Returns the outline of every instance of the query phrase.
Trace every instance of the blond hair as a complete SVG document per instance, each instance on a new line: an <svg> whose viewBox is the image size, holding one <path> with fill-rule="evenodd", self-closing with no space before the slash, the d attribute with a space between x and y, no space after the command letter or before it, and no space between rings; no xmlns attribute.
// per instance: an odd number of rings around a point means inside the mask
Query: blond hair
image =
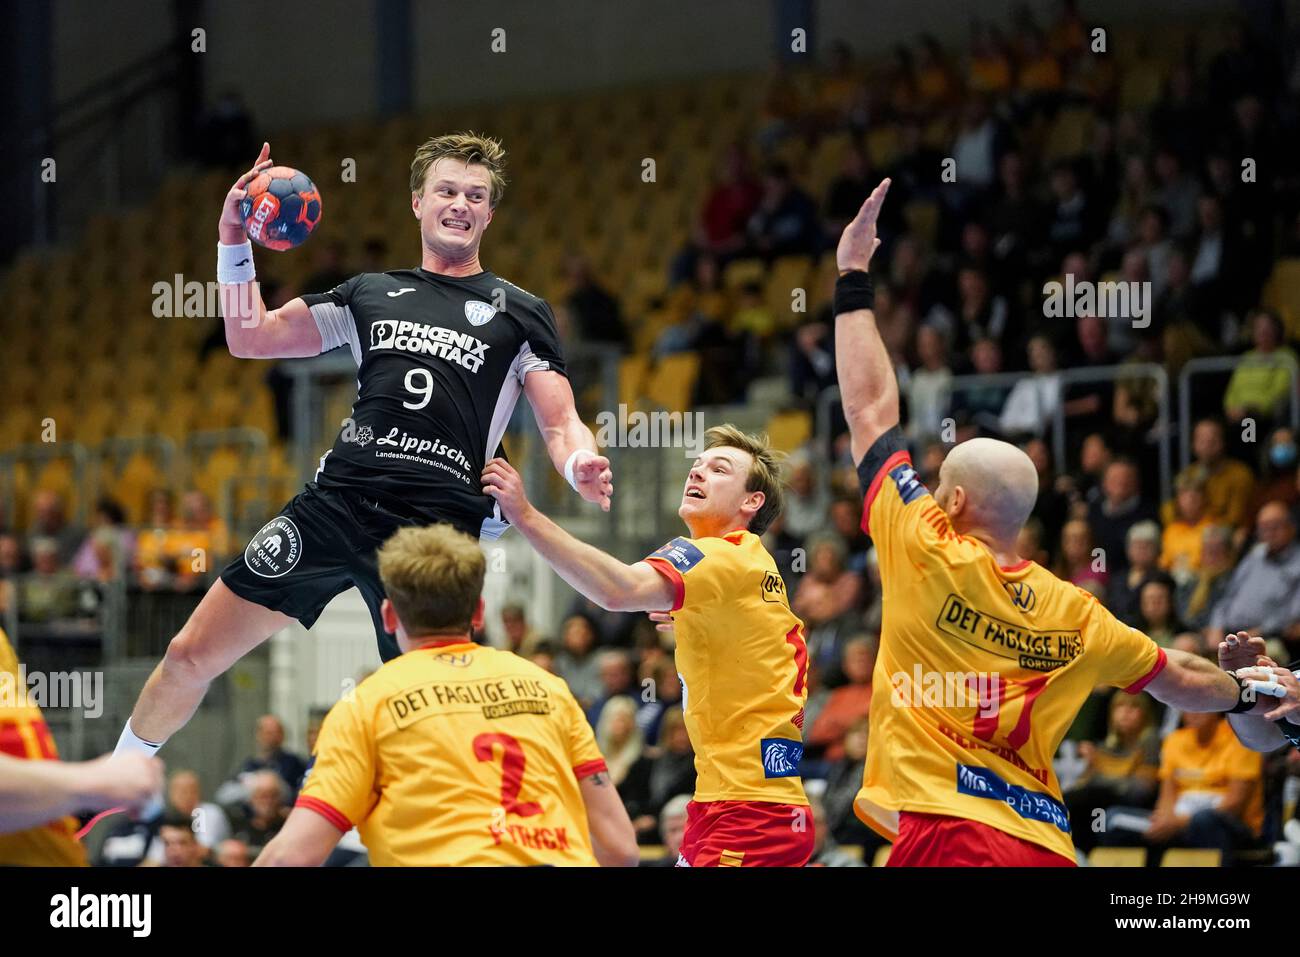
<svg viewBox="0 0 1300 957"><path fill-rule="evenodd" d="M411 164L410 187L412 193L422 195L429 170L441 158L455 158L463 160L467 165L481 165L487 169L490 183L489 202L490 209L495 209L503 194L507 183L505 172L506 152L499 140L471 131L464 131L431 138L418 147Z"/></svg>
<svg viewBox="0 0 1300 957"><path fill-rule="evenodd" d="M784 508L784 488L782 476L782 464L786 454L772 448L767 435L755 435L745 432L730 424L724 424L705 430L706 450L721 447L737 448L749 454L752 458L745 489L750 492L759 491L764 494L764 503L750 520L749 530L757 535L763 534Z"/></svg>
<svg viewBox="0 0 1300 957"><path fill-rule="evenodd" d="M402 528L384 543L377 555L380 580L404 628L411 635L468 632L482 592L486 564L482 550L474 539L446 524L436 524L431 526Z"/></svg>

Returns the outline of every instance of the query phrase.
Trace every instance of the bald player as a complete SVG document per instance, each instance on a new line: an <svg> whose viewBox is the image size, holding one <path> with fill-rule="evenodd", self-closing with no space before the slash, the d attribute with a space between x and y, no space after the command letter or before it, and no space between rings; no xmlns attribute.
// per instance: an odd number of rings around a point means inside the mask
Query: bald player
<svg viewBox="0 0 1300 957"><path fill-rule="evenodd" d="M869 263L877 245L876 220L890 184L884 180L843 233L837 250L836 359L843 406L864 496L862 528L871 535L879 556L884 612L870 715L871 743L855 810L864 821L894 841L890 865L1071 866L1075 861L1069 821L1051 759L1083 701L1098 684L1143 691L1181 710L1263 714L1296 707L1296 695L1259 704L1247 683L1195 655L1160 648L1142 633L1120 623L1094 597L1017 554L1017 538L1036 501L1037 475L1031 460L1013 445L980 437L958 445L945 457L933 495L919 480L899 428L898 384L873 314Z"/></svg>

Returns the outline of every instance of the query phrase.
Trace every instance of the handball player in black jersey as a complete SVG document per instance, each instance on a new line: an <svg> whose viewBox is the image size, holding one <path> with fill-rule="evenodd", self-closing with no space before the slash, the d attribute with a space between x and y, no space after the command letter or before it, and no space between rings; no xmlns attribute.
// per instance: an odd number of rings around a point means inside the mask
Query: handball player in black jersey
<svg viewBox="0 0 1300 957"><path fill-rule="evenodd" d="M296 619L309 628L332 598L355 584L370 608L383 661L399 654L394 637L384 630L379 610L383 598L374 551L401 526L443 522L472 535L496 538L507 526L495 501L483 494L479 477L487 461L501 454L500 441L521 392L528 398L554 465L583 498L608 510L613 486L608 460L598 454L592 433L579 419L549 304L480 266L479 245L505 187L504 151L498 142L471 132L433 138L418 149L411 167L412 210L419 225L423 257L418 268L357 275L332 290L302 296L268 312L255 288L252 252L238 208L247 181L272 165L269 144L227 195L219 225L218 270L230 353L241 358L303 358L346 346L358 364L358 395L349 419L308 486L258 531L206 594L149 678L118 743L118 749L153 753L194 714L210 681L263 641Z"/></svg>

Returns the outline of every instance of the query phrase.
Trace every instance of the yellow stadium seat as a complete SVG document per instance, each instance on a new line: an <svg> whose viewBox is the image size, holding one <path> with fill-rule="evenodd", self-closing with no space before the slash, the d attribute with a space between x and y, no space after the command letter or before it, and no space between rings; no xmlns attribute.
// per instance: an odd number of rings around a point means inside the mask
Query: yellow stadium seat
<svg viewBox="0 0 1300 957"><path fill-rule="evenodd" d="M759 259L738 259L731 262L724 268L722 277L723 283L728 289L737 289L751 282L756 282L762 285L766 277L766 267L763 261Z"/></svg>
<svg viewBox="0 0 1300 957"><path fill-rule="evenodd" d="M125 509L130 525L144 523L148 515L148 499L151 493L160 488L168 488L171 484L156 459L142 451L137 451L130 456L125 465L116 476L111 476L100 485Z"/></svg>
<svg viewBox="0 0 1300 957"><path fill-rule="evenodd" d="M1216 849L1203 849L1171 848L1166 850L1161 860L1160 867L1185 867L1214 868L1222 866L1222 852Z"/></svg>
<svg viewBox="0 0 1300 957"><path fill-rule="evenodd" d="M1160 66L1149 62L1141 62L1129 66L1124 72L1119 91L1120 105L1122 109L1143 111L1149 109L1159 100L1166 71Z"/></svg>
<svg viewBox="0 0 1300 957"><path fill-rule="evenodd" d="M886 867L892 850L892 844L886 844L875 851L872 860L871 867Z"/></svg>
<svg viewBox="0 0 1300 957"><path fill-rule="evenodd" d="M694 353L680 353L661 358L650 374L646 389L646 397L655 404L670 411L686 411L692 406L692 398L700 364L699 356Z"/></svg>
<svg viewBox="0 0 1300 957"><path fill-rule="evenodd" d="M1145 863L1146 852L1145 848L1101 847L1096 847L1089 854L1087 858L1089 866L1098 867L1143 867Z"/></svg>
<svg viewBox="0 0 1300 957"><path fill-rule="evenodd" d="M777 414L770 419L767 425L767 431L772 445L779 449L791 451L803 445L812 436L813 424L811 414L801 409Z"/></svg>
<svg viewBox="0 0 1300 957"><path fill-rule="evenodd" d="M642 353L625 357L620 360L619 375L619 403L632 409L636 407L647 383L650 365L648 357Z"/></svg>

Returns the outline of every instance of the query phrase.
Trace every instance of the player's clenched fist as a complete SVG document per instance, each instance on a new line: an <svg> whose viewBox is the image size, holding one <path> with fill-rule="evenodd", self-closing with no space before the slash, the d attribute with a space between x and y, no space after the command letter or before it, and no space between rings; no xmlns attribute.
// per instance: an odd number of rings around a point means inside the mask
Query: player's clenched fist
<svg viewBox="0 0 1300 957"><path fill-rule="evenodd" d="M1275 664L1265 656L1265 643L1262 638L1250 636L1245 630L1225 636L1218 646L1218 663L1222 669L1235 672L1239 669L1261 665L1271 666Z"/></svg>
<svg viewBox="0 0 1300 957"><path fill-rule="evenodd" d="M522 524L522 520L532 508L526 496L521 476L505 459L495 458L488 462L481 476L484 493L496 500L507 520L516 525Z"/></svg>

